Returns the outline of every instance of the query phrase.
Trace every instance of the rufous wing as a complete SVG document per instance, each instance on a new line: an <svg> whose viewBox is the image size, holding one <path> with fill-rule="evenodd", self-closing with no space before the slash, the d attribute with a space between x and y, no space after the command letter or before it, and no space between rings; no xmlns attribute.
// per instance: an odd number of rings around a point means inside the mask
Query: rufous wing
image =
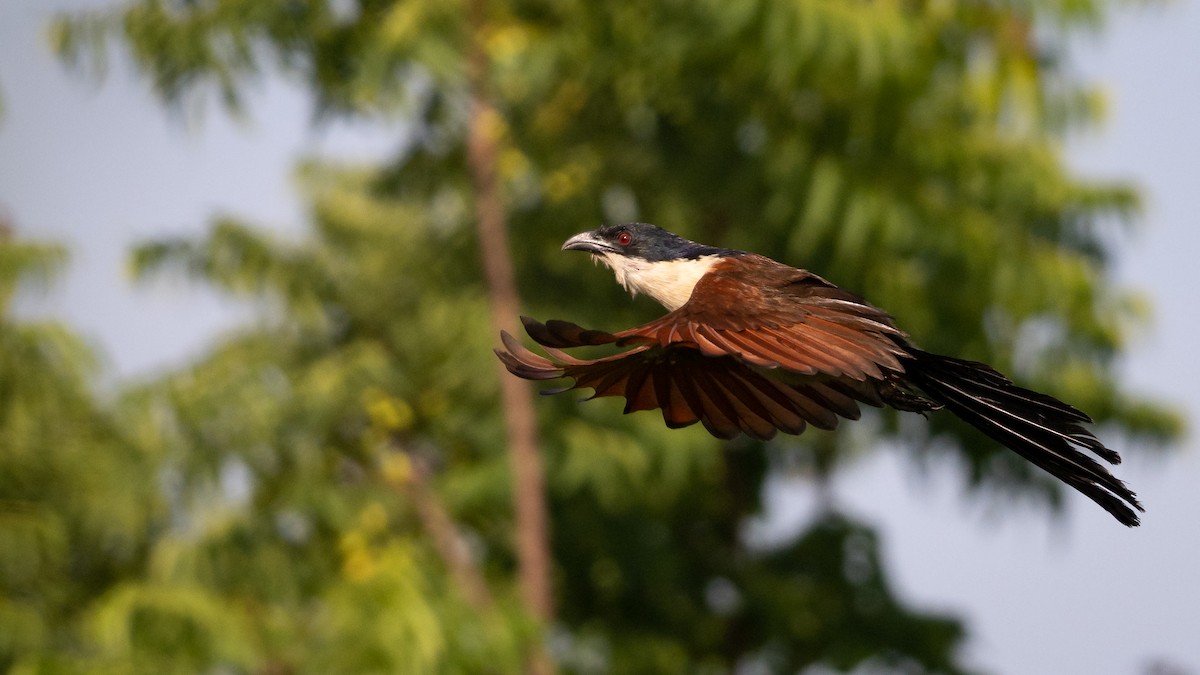
<svg viewBox="0 0 1200 675"><path fill-rule="evenodd" d="M501 334L505 349L496 352L511 373L530 380L545 380L566 377L574 380L571 386L548 393L585 388L594 389L593 397L621 396L626 399L625 413L660 408L665 423L673 429L701 422L714 437L733 438L740 432L761 440L772 438L778 429L795 435L803 432L808 424L824 429L836 428L840 416L854 420L860 416L859 399L877 405L877 401L847 383L836 380L785 383L731 356L707 356L691 346L638 345L622 353L597 359L578 359L554 347L544 346L548 357L535 354L506 332ZM539 324L534 323L530 335L543 335Z"/></svg>

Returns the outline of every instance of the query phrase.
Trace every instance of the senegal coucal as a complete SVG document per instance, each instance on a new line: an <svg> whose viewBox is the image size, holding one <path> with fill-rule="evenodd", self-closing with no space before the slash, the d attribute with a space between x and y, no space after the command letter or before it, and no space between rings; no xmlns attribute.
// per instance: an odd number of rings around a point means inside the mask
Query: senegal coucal
<svg viewBox="0 0 1200 675"><path fill-rule="evenodd" d="M496 352L511 373L531 381L570 377L574 384L557 391L591 387L595 397L621 396L626 399L625 413L660 408L666 425L674 429L700 422L713 435L727 440L741 433L766 441L780 431L798 435L809 425L834 430L840 418L858 419L860 403L922 413L945 409L1095 501L1125 525L1137 526L1142 508L1133 492L1083 449L1114 465L1121 459L1083 426L1092 420L1079 410L1050 396L1022 388L986 364L929 353L916 347L888 314L811 272L787 266L761 255L699 244L649 224L631 223L604 227L569 238L562 249L586 251L613 270L618 281L632 294L644 293L665 306L669 313L649 323L615 333L586 329L565 321L523 319L526 330L550 357L534 354L508 333L500 334L505 348ZM574 358L560 349L605 344L630 348L596 360Z"/></svg>

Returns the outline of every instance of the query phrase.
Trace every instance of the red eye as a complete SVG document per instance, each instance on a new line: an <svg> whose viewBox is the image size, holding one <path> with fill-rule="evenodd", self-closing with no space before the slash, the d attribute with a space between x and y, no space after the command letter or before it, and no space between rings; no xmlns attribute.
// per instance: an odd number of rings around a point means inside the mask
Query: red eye
<svg viewBox="0 0 1200 675"><path fill-rule="evenodd" d="M625 246L629 245L632 239L631 235L627 232L623 232L618 235L616 240L620 245Z"/></svg>

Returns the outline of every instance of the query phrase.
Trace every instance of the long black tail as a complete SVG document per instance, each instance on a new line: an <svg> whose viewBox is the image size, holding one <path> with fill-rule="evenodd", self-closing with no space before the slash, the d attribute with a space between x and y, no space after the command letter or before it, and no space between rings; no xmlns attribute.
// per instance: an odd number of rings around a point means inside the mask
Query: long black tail
<svg viewBox="0 0 1200 675"><path fill-rule="evenodd" d="M913 361L906 365L909 381L963 420L1090 498L1127 526L1139 525L1138 511L1144 510L1133 492L1102 465L1080 450L1087 449L1112 465L1120 463L1120 455L1107 447L1082 425L1092 421L1087 415L1055 398L1016 386L1007 378L986 364L943 356L912 349Z"/></svg>

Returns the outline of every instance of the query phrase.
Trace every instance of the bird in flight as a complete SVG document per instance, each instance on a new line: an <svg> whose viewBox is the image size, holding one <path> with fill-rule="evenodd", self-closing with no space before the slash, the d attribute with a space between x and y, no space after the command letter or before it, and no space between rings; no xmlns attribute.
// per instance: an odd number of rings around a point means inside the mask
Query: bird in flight
<svg viewBox="0 0 1200 675"><path fill-rule="evenodd" d="M788 266L761 255L700 244L649 224L627 222L571 236L561 248L587 252L612 270L618 282L635 296L641 292L662 304L669 313L649 323L614 333L586 329L565 321L521 318L529 335L544 348L547 357L533 353L507 332L500 333L504 348L495 351L511 374L530 380L571 379L574 383L546 394L591 387L595 397L620 396L626 400L625 412L660 409L667 427L678 428L700 422L712 435L727 440L741 433L765 441L780 431L798 435L808 426L834 430L840 418L859 419L861 404L921 413L944 409L1087 496L1128 527L1138 525L1141 506L1133 492L1084 450L1114 465L1121 459L1083 425L1092 421L1086 414L1051 396L1022 388L986 364L930 353L917 348L885 312L811 272ZM562 349L609 344L626 350L596 359L575 358Z"/></svg>

